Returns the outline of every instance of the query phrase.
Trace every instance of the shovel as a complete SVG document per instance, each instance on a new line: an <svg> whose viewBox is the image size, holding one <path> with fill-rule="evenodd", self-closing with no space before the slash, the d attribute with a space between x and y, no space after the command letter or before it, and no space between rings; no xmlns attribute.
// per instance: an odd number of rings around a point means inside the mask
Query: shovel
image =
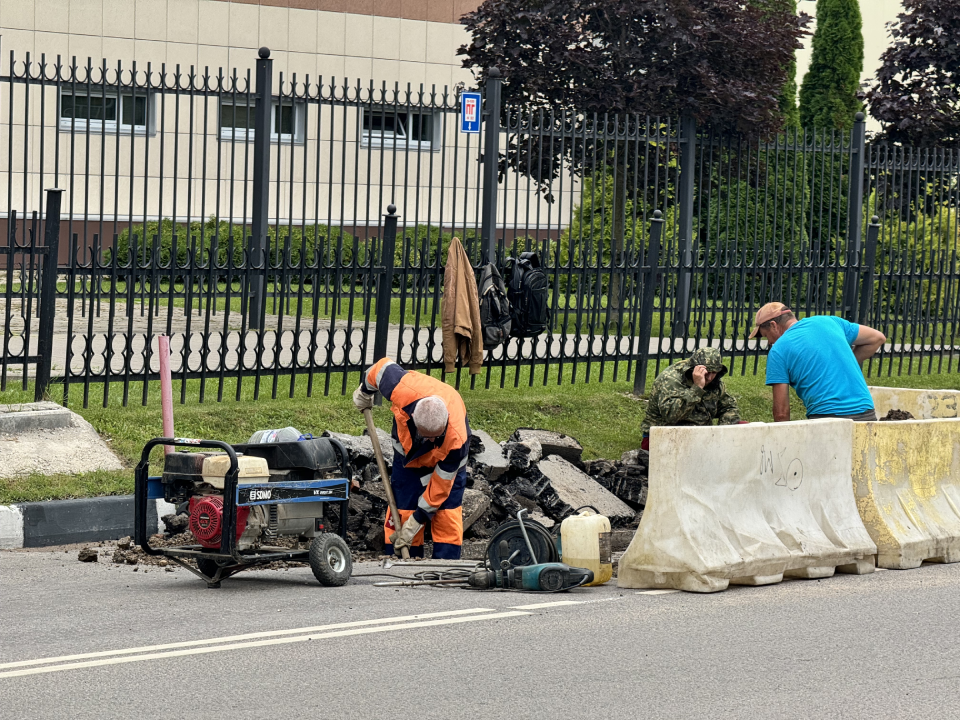
<svg viewBox="0 0 960 720"><path fill-rule="evenodd" d="M363 410L368 432L372 444L385 491L389 504L390 516L398 533L400 529L400 519L386 467L378 437L372 416L372 411L368 408ZM407 547L402 547L401 554L403 559L409 559L409 551Z"/></svg>

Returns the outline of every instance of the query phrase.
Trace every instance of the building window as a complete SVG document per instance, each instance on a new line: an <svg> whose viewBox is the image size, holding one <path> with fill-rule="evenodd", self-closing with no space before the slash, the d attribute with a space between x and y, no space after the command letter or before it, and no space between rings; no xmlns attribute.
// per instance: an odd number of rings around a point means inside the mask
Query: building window
<svg viewBox="0 0 960 720"><path fill-rule="evenodd" d="M437 134L441 125L438 115L434 110L386 106L382 107L366 107L361 110L362 147L409 147L422 150L431 150L435 144L439 146Z"/></svg>
<svg viewBox="0 0 960 720"><path fill-rule="evenodd" d="M62 92L60 97L59 114L60 129L68 131L72 129L107 132L120 130L141 133L152 132L152 103L148 95L98 93L94 91L80 93Z"/></svg>
<svg viewBox="0 0 960 720"><path fill-rule="evenodd" d="M271 123L271 141L283 143L302 143L304 139L305 119L305 105L299 102L273 100ZM233 103L228 100L222 100L220 107L220 135L222 139L244 141L253 140L256 112L254 103Z"/></svg>

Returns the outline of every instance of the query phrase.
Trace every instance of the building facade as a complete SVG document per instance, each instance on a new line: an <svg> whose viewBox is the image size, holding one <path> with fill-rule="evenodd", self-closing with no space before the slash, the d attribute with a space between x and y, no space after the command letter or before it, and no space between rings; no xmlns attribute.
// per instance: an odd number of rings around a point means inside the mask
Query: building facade
<svg viewBox="0 0 960 720"><path fill-rule="evenodd" d="M34 56L62 57L65 62L74 55L82 66L88 56L96 62L105 57L111 67L117 62L174 66L246 70L253 68L258 47L270 47L276 74L355 79L446 86L471 79L461 67L455 50L468 39L458 17L480 4L475 0L211 0L11 0L0 3L0 30L6 55L12 49L21 59L28 51Z"/></svg>
<svg viewBox="0 0 960 720"><path fill-rule="evenodd" d="M386 205L396 204L406 226L430 226L475 233L480 223L482 137L459 132L459 91L474 84L471 73L461 67L456 51L470 39L458 19L478 6L477 0L8 0L0 2L0 75L13 80L0 84L0 216L41 211L45 188L64 188L64 208L83 247L108 246L124 228L166 219L185 225L216 219L247 228L253 219L254 126L258 48L269 47L273 103L270 110L269 225L335 226L347 236L364 238L379 227ZM578 178L567 173L545 194L524 177L506 175L499 189L497 226L555 237L573 224L573 212L580 203ZM873 76L886 41L885 23L896 18L899 0L862 0L866 46L865 78ZM527 133L528 142L563 143L545 124ZM800 80L809 62L809 51L798 54Z"/></svg>

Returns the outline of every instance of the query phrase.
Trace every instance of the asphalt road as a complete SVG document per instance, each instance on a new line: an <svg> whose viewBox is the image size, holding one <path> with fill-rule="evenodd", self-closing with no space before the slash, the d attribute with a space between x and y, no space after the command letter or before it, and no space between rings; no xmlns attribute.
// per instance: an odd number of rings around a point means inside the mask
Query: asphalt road
<svg viewBox="0 0 960 720"><path fill-rule="evenodd" d="M960 565L927 565L917 570L785 582L776 586L733 589L714 595L619 590L613 585L557 595L372 587L373 579L357 579L340 589L320 588L307 568L242 574L211 591L188 572L78 563L74 552L6 551L0 555L0 718L391 718L915 718L960 718L960 649L957 626L960 615ZM354 571L369 572L377 567L366 563Z"/></svg>

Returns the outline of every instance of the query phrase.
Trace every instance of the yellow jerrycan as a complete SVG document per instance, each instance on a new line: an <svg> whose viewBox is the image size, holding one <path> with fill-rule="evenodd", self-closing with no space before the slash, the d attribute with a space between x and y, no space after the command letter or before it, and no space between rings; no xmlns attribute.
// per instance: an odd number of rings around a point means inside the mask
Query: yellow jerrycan
<svg viewBox="0 0 960 720"><path fill-rule="evenodd" d="M561 542L562 562L568 565L588 569L594 572L594 581L586 585L591 586L604 584L611 579L613 574L611 552L611 525L608 518L600 514L592 506L584 506L561 522Z"/></svg>

